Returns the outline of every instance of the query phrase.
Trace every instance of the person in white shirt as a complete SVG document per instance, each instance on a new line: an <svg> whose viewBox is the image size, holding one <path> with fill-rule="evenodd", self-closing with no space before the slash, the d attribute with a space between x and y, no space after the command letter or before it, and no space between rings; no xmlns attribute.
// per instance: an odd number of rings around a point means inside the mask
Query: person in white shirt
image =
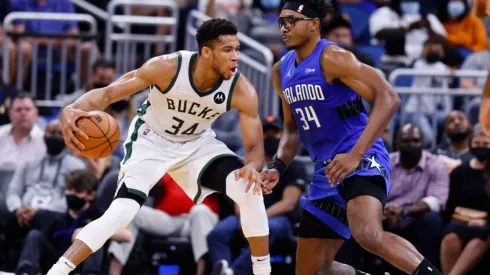
<svg viewBox="0 0 490 275"><path fill-rule="evenodd" d="M0 126L0 169L5 170L14 170L22 164L32 159L37 156L45 154L46 148L43 139L44 132L34 124L38 118L38 112L33 99L30 95L24 94L20 94L13 98L9 112L9 116L11 123L6 125Z"/></svg>

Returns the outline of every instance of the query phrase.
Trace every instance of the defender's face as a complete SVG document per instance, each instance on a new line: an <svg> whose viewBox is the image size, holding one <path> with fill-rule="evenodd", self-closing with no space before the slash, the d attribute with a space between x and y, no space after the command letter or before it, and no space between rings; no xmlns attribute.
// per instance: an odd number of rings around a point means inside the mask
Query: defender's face
<svg viewBox="0 0 490 275"><path fill-rule="evenodd" d="M301 14L291 10L282 10L279 17L278 22L280 30L282 34L283 41L288 49L294 49L306 43L311 33L310 26L312 19L308 18Z"/></svg>
<svg viewBox="0 0 490 275"><path fill-rule="evenodd" d="M238 71L238 65L240 44L237 35L223 35L215 42L212 49L213 57L213 64L214 68L220 75L220 76L226 80L228 80L235 76Z"/></svg>

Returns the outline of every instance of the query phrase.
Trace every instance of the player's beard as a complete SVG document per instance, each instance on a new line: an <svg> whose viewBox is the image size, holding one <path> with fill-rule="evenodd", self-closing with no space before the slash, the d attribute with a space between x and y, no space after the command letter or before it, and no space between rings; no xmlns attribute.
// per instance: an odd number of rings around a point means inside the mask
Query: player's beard
<svg viewBox="0 0 490 275"><path fill-rule="evenodd" d="M219 77L224 78L225 78L223 74L220 71L218 63L214 55L214 52L213 54L213 63L212 68L216 73Z"/></svg>

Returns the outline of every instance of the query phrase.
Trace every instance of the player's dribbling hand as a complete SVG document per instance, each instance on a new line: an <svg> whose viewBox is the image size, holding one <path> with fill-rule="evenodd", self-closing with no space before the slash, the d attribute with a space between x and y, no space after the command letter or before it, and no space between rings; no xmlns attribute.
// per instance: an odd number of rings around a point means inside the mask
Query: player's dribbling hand
<svg viewBox="0 0 490 275"><path fill-rule="evenodd" d="M239 180L240 178L244 179L246 184L245 193L247 193L254 184L253 193L254 194L262 194L260 193L261 191L262 183L259 172L254 168L247 165L242 168L235 171L235 180Z"/></svg>
<svg viewBox="0 0 490 275"><path fill-rule="evenodd" d="M277 169L267 169L263 171L262 171L260 175L261 176L262 184L263 185L262 190L264 194L271 194L273 189L279 181L280 177L280 175Z"/></svg>
<svg viewBox="0 0 490 275"><path fill-rule="evenodd" d="M354 171L358 166L362 157L358 157L351 153L345 153L341 154L337 154L333 160L327 165L326 170L326 174L331 185L332 186L339 184L343 181L344 177Z"/></svg>
<svg viewBox="0 0 490 275"><path fill-rule="evenodd" d="M81 129L77 127L76 122L79 118L85 117L88 118L92 117L92 115L86 112L72 108L68 107L64 108L61 114L61 121L62 131L65 142L68 147L77 152L81 150L85 149L83 144L79 141L75 135L75 133L87 140L89 139L88 137Z"/></svg>

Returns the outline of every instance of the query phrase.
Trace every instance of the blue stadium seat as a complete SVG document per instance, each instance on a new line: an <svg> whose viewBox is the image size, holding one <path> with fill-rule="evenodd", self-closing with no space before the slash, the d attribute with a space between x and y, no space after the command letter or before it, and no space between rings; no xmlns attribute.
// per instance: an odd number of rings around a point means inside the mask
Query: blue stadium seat
<svg viewBox="0 0 490 275"><path fill-rule="evenodd" d="M356 50L360 52L368 55L372 58L375 63L376 67L379 67L381 63L381 58L386 52L385 48L383 46L367 45L360 45L356 47Z"/></svg>
<svg viewBox="0 0 490 275"><path fill-rule="evenodd" d="M370 14L366 11L357 5L353 4L343 4L340 8L342 12L348 14L352 22L352 33L354 40L363 43L369 42L370 38L369 29L369 20Z"/></svg>

